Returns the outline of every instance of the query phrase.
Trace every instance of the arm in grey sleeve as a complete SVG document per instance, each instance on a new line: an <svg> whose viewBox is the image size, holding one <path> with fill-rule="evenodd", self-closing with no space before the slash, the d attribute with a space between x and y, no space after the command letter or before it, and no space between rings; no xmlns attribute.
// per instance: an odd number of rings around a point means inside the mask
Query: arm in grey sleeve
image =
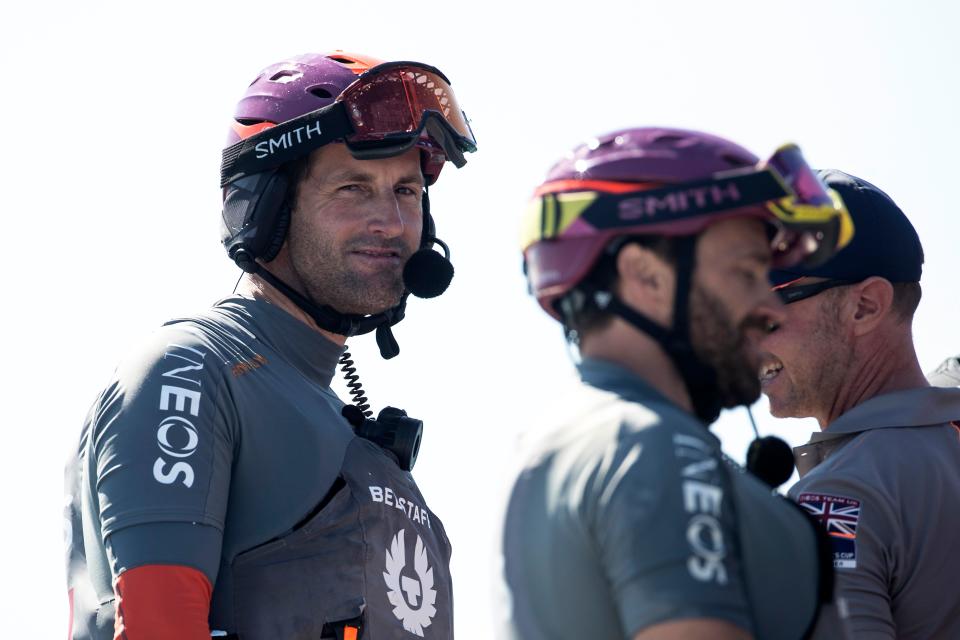
<svg viewBox="0 0 960 640"><path fill-rule="evenodd" d="M625 631L630 638L643 629L661 623L684 619L720 619L749 632L752 628L742 582L733 514L729 504L729 489L723 469L708 444L693 437L673 435L668 429L658 428L639 434L637 440L624 442L599 474L592 502L597 513L592 520L593 531Z"/></svg>
<svg viewBox="0 0 960 640"><path fill-rule="evenodd" d="M219 569L222 540L222 532L212 526L179 522L158 522L128 527L114 533L105 542L113 576L117 576L128 570L145 565L174 565L190 567L201 571L214 586Z"/></svg>
<svg viewBox="0 0 960 640"><path fill-rule="evenodd" d="M96 497L103 537L110 550L111 567L115 579L120 571L145 564L179 564L198 568L215 581L230 482L231 468L238 424L220 358L193 335L164 328L153 343L137 357L118 368L116 381L103 397L93 428L91 465L89 472L96 480Z"/></svg>
<svg viewBox="0 0 960 640"><path fill-rule="evenodd" d="M886 503L875 491L857 478L835 474L825 477L821 474L812 473L799 491L790 490L791 497L827 527L834 555L837 597L843 599L849 612L848 625L853 637L877 640L896 638L896 630L893 620L889 587L892 583L892 551L899 537L895 516Z"/></svg>

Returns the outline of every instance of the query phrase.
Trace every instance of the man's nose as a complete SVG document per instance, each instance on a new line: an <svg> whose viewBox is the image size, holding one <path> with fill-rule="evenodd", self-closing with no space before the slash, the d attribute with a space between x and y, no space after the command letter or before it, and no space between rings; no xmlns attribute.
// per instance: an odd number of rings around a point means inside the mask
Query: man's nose
<svg viewBox="0 0 960 640"><path fill-rule="evenodd" d="M771 333L779 328L786 321L786 307L778 295L772 291L768 291L761 302L757 310L758 315L765 319L765 333Z"/></svg>
<svg viewBox="0 0 960 640"><path fill-rule="evenodd" d="M402 211L396 195L391 191L386 194L381 194L370 202L370 208L368 214L368 230L372 233L390 238L399 237L404 233L404 221Z"/></svg>

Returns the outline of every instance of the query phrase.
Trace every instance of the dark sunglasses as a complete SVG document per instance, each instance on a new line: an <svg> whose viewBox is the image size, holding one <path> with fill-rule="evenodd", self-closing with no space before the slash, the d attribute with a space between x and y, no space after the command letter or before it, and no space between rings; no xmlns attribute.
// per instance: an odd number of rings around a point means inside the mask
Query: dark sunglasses
<svg viewBox="0 0 960 640"><path fill-rule="evenodd" d="M791 304L818 294L829 289L841 286L856 284L854 281L829 279L824 281L802 285L788 285L774 290L785 304Z"/></svg>

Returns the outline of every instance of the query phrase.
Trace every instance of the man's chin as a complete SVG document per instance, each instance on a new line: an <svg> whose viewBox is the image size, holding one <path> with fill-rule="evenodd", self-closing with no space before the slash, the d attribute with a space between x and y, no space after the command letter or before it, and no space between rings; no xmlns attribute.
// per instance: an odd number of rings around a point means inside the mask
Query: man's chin
<svg viewBox="0 0 960 640"><path fill-rule="evenodd" d="M764 391L764 394L767 398L769 406L769 413L776 418L791 418L796 417L795 412L790 410L789 406L780 399L777 395Z"/></svg>
<svg viewBox="0 0 960 640"><path fill-rule="evenodd" d="M774 407L772 404L769 412L771 416L780 419L794 418L801 419L810 416L802 416L797 414L797 412L784 407Z"/></svg>
<svg viewBox="0 0 960 640"><path fill-rule="evenodd" d="M337 308L337 311L347 314L360 315L375 315L386 312L400 304L401 296L399 294L393 297L386 297L375 300L355 301L349 304L339 305L343 308Z"/></svg>

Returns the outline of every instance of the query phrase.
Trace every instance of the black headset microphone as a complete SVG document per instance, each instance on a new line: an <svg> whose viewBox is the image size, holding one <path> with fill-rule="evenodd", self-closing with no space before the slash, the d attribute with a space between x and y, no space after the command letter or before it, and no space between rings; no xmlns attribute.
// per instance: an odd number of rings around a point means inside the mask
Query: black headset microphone
<svg viewBox="0 0 960 640"><path fill-rule="evenodd" d="M353 379L348 375L348 384L354 397L363 404L346 404L341 411L342 415L354 428L358 436L374 442L395 456L400 467L406 471L411 471L416 461L422 437L423 422L408 416L405 411L392 407L385 407L374 421L369 417L370 413L364 410L366 400L359 388L359 383L353 370ZM448 246L433 235L431 228L421 248L410 257L404 267L402 277L406 290L420 298L431 298L441 295L450 285L454 273ZM385 323L377 327L376 338L382 354L386 351L396 353L400 352L389 325ZM443 256L432 249L432 245L439 245L443 250ZM354 389L361 394L358 399Z"/></svg>
<svg viewBox="0 0 960 640"><path fill-rule="evenodd" d="M435 237L430 237L426 242L438 245L443 249L443 255L429 248L422 248L414 253L408 260L404 267L402 276L404 285L408 291L419 298L431 298L436 297L444 293L451 283L454 273L454 269L450 259L449 247L442 241Z"/></svg>
<svg viewBox="0 0 960 640"><path fill-rule="evenodd" d="M794 467L794 460L792 450L784 440L774 436L760 437L750 407L745 407L756 437L748 447L746 458L746 468L774 490L789 479L793 473Z"/></svg>
<svg viewBox="0 0 960 640"><path fill-rule="evenodd" d="M405 289L418 298L432 298L440 295L449 287L455 270L449 259L450 252L446 244L433 235L432 220L430 223L421 246L407 261L402 272L402 277ZM390 359L399 354L399 346L392 332L391 326L395 321L386 321L378 324L375 335L379 350L384 359ZM406 302L406 293L398 307L400 315L395 320L399 321L402 317ZM444 256L431 249L434 244L438 245L444 250Z"/></svg>

